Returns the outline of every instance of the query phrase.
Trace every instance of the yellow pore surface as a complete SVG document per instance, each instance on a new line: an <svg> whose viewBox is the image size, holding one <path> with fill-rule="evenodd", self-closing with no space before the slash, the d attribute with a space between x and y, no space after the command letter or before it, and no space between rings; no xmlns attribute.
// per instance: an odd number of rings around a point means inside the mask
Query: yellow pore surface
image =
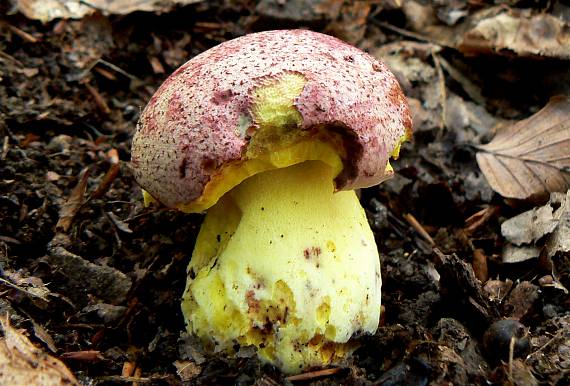
<svg viewBox="0 0 570 386"><path fill-rule="evenodd" d="M221 197L235 186L249 177L264 171L290 166L308 160L321 160L333 168L336 176L343 168L341 157L343 152L338 135L323 133L311 133L300 131L299 127L302 122L302 117L294 106L294 101L301 93L307 80L302 75L294 73L286 73L274 78L269 78L255 89L252 95L253 100L251 113L257 128L242 159L238 162L225 165L212 176L201 197L192 202L178 205L178 209L187 212L200 212L214 205ZM251 123L251 119L243 119L241 125L236 130L244 135Z"/></svg>
<svg viewBox="0 0 570 386"><path fill-rule="evenodd" d="M351 349L348 339L356 333L376 331L380 310L380 275L379 258L373 235L358 199L353 191L333 193L334 170L324 162L310 161L289 167L256 174L237 186L209 210L199 234L189 268L189 277L182 306L188 329L213 348L231 351L235 344L256 346L261 359L273 363L289 374L309 367L325 365L345 356Z"/></svg>

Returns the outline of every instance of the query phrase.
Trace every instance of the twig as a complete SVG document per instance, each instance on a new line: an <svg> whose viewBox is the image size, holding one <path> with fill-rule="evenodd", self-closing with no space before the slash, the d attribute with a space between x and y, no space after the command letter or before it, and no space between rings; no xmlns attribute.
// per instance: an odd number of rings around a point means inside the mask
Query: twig
<svg viewBox="0 0 570 386"><path fill-rule="evenodd" d="M33 298L38 298L43 300L47 300L42 297L19 286L5 279L1 278L0 279L0 283L3 283L8 286L18 290L32 297Z"/></svg>
<svg viewBox="0 0 570 386"><path fill-rule="evenodd" d="M535 351L529 354L526 359L527 359L537 354L542 351L548 346L556 340L562 338L563 334L566 331L562 330L559 330L552 338L548 340L545 344Z"/></svg>
<svg viewBox="0 0 570 386"><path fill-rule="evenodd" d="M388 23L374 19L371 19L372 23L396 33L406 37L426 42L433 43L430 38L417 33L400 28Z"/></svg>
<svg viewBox="0 0 570 386"><path fill-rule="evenodd" d="M18 66L23 68L24 66L24 64L20 61L12 56L1 50L0 51L0 58L2 58L9 61Z"/></svg>
<svg viewBox="0 0 570 386"><path fill-rule="evenodd" d="M512 373L514 354L514 349L516 338L513 336L512 336L509 343L509 354L508 373L509 379L513 380L512 379Z"/></svg>
<svg viewBox="0 0 570 386"><path fill-rule="evenodd" d="M443 69L445 69L450 76L459 83L460 83L464 91L470 96L472 100L485 107L486 102L483 96L479 87L467 77L454 67L441 56L438 59Z"/></svg>
<svg viewBox="0 0 570 386"><path fill-rule="evenodd" d="M17 35L24 40L31 43L37 43L39 40L35 37L27 32L24 31L19 28L7 23L6 24L8 28L8 29Z"/></svg>
<svg viewBox="0 0 570 386"><path fill-rule="evenodd" d="M111 166L104 176L99 185L91 196L91 199L97 199L102 197L109 189L118 176L120 171L120 164L112 164Z"/></svg>
<svg viewBox="0 0 570 386"><path fill-rule="evenodd" d="M94 67L93 70L97 72L101 75L109 80L114 81L118 80L117 79L117 77L113 73L106 69L104 69L100 67Z"/></svg>
<svg viewBox="0 0 570 386"><path fill-rule="evenodd" d="M285 379L289 381L302 381L311 380L317 378L324 377L336 374L342 371L342 368L329 368L331 369L326 369L315 371L300 374L287 377Z"/></svg>
<svg viewBox="0 0 570 386"><path fill-rule="evenodd" d="M467 218L465 221L466 226L464 230L467 235L472 235L482 226L494 216L498 213L500 208L497 206L491 206L486 208L485 208Z"/></svg>
<svg viewBox="0 0 570 386"><path fill-rule="evenodd" d="M139 81L139 79L135 76L131 74L114 64L107 61L103 59L98 59L96 63L96 64L99 63L104 65L121 74L134 81Z"/></svg>
<svg viewBox="0 0 570 386"><path fill-rule="evenodd" d="M105 359L99 350L85 350L83 351L77 351L65 352L61 354L61 358L69 360L72 360L88 362L99 361Z"/></svg>
<svg viewBox="0 0 570 386"><path fill-rule="evenodd" d="M155 375L147 377L127 377L115 375L111 376L107 376L97 377L96 380L107 382L117 382L128 383L132 382L145 383L150 383L158 381L167 380L173 377L169 375Z"/></svg>
<svg viewBox="0 0 570 386"><path fill-rule="evenodd" d="M6 243L9 243L17 245L21 245L22 243L18 240L12 237L3 235L0 235L0 241L2 241Z"/></svg>
<svg viewBox="0 0 570 386"><path fill-rule="evenodd" d="M148 59L151 66L155 74L164 74L165 72L165 70L159 59L155 56L148 56Z"/></svg>
<svg viewBox="0 0 570 386"><path fill-rule="evenodd" d="M0 157L1 160L5 160L9 149L9 137L7 136L5 136L3 142L2 151Z"/></svg>
<svg viewBox="0 0 570 386"><path fill-rule="evenodd" d="M102 96L97 89L92 86L88 83L84 83L87 89L93 97L98 108L105 114L110 114L111 110L106 102Z"/></svg>
<svg viewBox="0 0 570 386"><path fill-rule="evenodd" d="M434 247L436 244L432 238L425 229L417 220L412 214L407 213L402 216L406 219L406 220L414 229L419 234L425 239L431 247Z"/></svg>

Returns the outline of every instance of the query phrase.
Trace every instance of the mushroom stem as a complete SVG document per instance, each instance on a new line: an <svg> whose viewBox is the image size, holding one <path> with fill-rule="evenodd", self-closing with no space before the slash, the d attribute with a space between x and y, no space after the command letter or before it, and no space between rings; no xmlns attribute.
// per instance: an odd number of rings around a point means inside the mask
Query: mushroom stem
<svg viewBox="0 0 570 386"><path fill-rule="evenodd" d="M291 167L263 172L249 178L225 195L208 213L200 231L188 270L188 280L182 306L188 329L217 350L231 350L236 344L256 346L261 359L279 366L287 373L297 372L311 366L321 366L340 360L355 347L347 341L354 335L366 332L373 333L378 326L380 310L380 269L378 251L364 212L353 190L334 193L333 179L336 172L328 164L318 161L308 161Z"/></svg>

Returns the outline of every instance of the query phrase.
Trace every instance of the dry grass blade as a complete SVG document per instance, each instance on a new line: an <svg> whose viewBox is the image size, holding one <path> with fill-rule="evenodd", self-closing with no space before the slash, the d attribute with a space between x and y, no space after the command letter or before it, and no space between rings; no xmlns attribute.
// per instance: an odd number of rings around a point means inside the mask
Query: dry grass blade
<svg viewBox="0 0 570 386"><path fill-rule="evenodd" d="M566 97L555 97L544 108L532 116L515 124L500 132L496 136L490 143L478 147L480 151L476 156L478 164L490 185L497 192L507 198L523 199L545 197L551 192L565 192L570 186L570 99Z"/></svg>

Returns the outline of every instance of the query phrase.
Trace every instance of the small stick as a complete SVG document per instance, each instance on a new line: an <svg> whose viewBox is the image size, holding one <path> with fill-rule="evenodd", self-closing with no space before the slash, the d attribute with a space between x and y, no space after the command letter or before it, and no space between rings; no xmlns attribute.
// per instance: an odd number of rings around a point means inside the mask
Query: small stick
<svg viewBox="0 0 570 386"><path fill-rule="evenodd" d="M109 189L118 176L120 171L120 164L112 164L111 166L104 176L99 185L91 196L90 199L97 199L102 197Z"/></svg>
<svg viewBox="0 0 570 386"><path fill-rule="evenodd" d="M99 63L106 66L110 68L116 72L134 81L138 81L139 79L135 76L129 73L118 66L103 59L98 59L96 63L95 64Z"/></svg>
<svg viewBox="0 0 570 386"><path fill-rule="evenodd" d="M8 29L9 29L14 33L24 40L31 43L37 43L39 40L35 37L27 32L24 31L19 28L14 26L10 24L7 24Z"/></svg>
<svg viewBox="0 0 570 386"><path fill-rule="evenodd" d="M559 330L557 333L542 346L535 351L531 353L527 356L527 359L541 352L548 346L554 342L555 340L560 339L563 335L565 331L563 330Z"/></svg>
<svg viewBox="0 0 570 386"><path fill-rule="evenodd" d="M508 369L509 379L513 380L512 379L512 373L513 363L514 353L514 349L516 338L513 336L512 336L509 343L509 360Z"/></svg>
<svg viewBox="0 0 570 386"><path fill-rule="evenodd" d="M107 70L100 67L94 67L94 71L98 72L101 75L109 80L114 81L118 80L117 79L117 77L111 72Z"/></svg>
<svg viewBox="0 0 570 386"><path fill-rule="evenodd" d="M432 43L431 39L429 37L407 30L400 28L386 22L380 21L375 19L371 19L372 23L396 33L397 33L403 36L421 41Z"/></svg>
<svg viewBox="0 0 570 386"><path fill-rule="evenodd" d="M432 238L425 229L417 220L412 214L408 213L403 215L403 216L410 225L428 242L431 247L435 246L436 244Z"/></svg>
<svg viewBox="0 0 570 386"><path fill-rule="evenodd" d="M154 73L157 74L161 74L165 73L165 70L160 61L156 56L150 56L148 57L149 63L150 63Z"/></svg>
<svg viewBox="0 0 570 386"><path fill-rule="evenodd" d="M127 383L131 382L142 383L154 383L160 381L168 380L171 377L168 375L152 375L148 377L126 377L114 375L108 376L103 376L95 378L97 381L110 382L115 382L120 383L118 382Z"/></svg>
<svg viewBox="0 0 570 386"><path fill-rule="evenodd" d="M464 229L467 234L470 235L474 234L478 229L486 223L494 216L499 212L499 206L490 206L479 211L471 216L465 220L466 227Z"/></svg>
<svg viewBox="0 0 570 386"><path fill-rule="evenodd" d="M5 160L9 149L9 137L7 136L5 136L3 142L2 151L0 157L1 160Z"/></svg>
<svg viewBox="0 0 570 386"><path fill-rule="evenodd" d="M92 86L88 83L85 83L85 85L89 92L90 92L94 99L96 104L102 112L106 114L110 114L112 112L111 111L106 102L97 89Z"/></svg>
<svg viewBox="0 0 570 386"><path fill-rule="evenodd" d="M302 381L311 380L317 378L324 377L336 374L342 371L342 368L329 368L331 369L326 369L314 371L309 372L291 376L285 378L286 380L291 381Z"/></svg>
<svg viewBox="0 0 570 386"><path fill-rule="evenodd" d="M133 374L135 370L136 366L135 362L127 361L125 361L123 365L122 370L121 376L126 377L131 377Z"/></svg>
<svg viewBox="0 0 570 386"><path fill-rule="evenodd" d="M61 357L65 359L89 362L98 361L104 359L100 351L96 350L87 350L83 351L75 351L62 353Z"/></svg>

